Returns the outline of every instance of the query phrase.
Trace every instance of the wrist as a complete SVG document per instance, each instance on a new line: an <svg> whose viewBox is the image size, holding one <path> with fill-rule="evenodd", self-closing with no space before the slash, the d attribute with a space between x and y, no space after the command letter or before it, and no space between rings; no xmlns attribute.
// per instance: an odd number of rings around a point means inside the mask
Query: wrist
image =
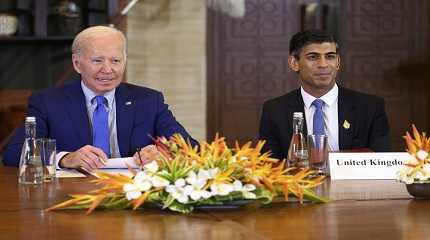
<svg viewBox="0 0 430 240"><path fill-rule="evenodd" d="M61 168L67 168L67 164L65 164L65 162L70 154L71 153L65 152L66 153L62 154L58 161L58 167Z"/></svg>

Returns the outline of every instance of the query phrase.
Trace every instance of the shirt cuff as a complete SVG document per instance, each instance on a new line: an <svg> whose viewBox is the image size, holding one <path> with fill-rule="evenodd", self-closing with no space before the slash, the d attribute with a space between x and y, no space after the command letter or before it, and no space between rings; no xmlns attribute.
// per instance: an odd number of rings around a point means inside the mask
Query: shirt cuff
<svg viewBox="0 0 430 240"><path fill-rule="evenodd" d="M56 168L57 170L62 169L59 165L60 160L66 155L71 152L65 152L63 151L56 154L56 156L57 161L56 162Z"/></svg>

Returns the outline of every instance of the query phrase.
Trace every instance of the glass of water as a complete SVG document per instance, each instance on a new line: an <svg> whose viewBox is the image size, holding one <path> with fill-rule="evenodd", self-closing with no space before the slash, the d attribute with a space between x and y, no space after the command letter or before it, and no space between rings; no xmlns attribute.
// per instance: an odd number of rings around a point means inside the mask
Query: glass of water
<svg viewBox="0 0 430 240"><path fill-rule="evenodd" d="M55 139L43 138L39 138L41 139L36 139L36 143L40 149L40 153L43 167L44 177L44 181L47 182L54 180L56 176L56 141Z"/></svg>

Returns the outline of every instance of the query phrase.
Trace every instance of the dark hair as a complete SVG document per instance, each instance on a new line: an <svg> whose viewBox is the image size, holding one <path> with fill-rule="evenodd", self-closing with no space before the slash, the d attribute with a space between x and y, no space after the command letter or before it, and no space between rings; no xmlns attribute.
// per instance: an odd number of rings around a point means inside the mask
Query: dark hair
<svg viewBox="0 0 430 240"><path fill-rule="evenodd" d="M336 47L336 51L337 53L339 48L337 42L334 36L327 32L322 30L307 30L296 33L292 38L291 37L289 48L289 54L294 56L294 57L298 59L301 51L304 47L310 44L315 43L325 43L323 42L335 43Z"/></svg>

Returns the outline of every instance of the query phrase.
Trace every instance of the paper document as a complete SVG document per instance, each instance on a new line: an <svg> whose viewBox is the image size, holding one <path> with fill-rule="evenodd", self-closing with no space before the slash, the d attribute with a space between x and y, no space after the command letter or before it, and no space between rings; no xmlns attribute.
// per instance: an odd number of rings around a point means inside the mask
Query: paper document
<svg viewBox="0 0 430 240"><path fill-rule="evenodd" d="M87 176L83 174L74 169L61 169L56 171L56 177L59 178L66 178L81 177L85 177Z"/></svg>
<svg viewBox="0 0 430 240"><path fill-rule="evenodd" d="M101 171L108 172L116 174L116 173L120 173L131 176L131 174L128 170L128 169L127 165L134 169L139 168L139 166L135 163L133 158L131 157L127 157L129 158L114 158L108 159L106 165L98 169ZM57 171L56 175L58 178L79 177L86 177L86 175L76 170L72 169L57 169ZM94 176L96 175L89 173Z"/></svg>
<svg viewBox="0 0 430 240"><path fill-rule="evenodd" d="M139 166L137 165L132 157L129 157L125 158L114 158L108 159L106 164L105 166L100 168L101 169L126 169L128 168L127 165L131 167L132 168L139 168Z"/></svg>

